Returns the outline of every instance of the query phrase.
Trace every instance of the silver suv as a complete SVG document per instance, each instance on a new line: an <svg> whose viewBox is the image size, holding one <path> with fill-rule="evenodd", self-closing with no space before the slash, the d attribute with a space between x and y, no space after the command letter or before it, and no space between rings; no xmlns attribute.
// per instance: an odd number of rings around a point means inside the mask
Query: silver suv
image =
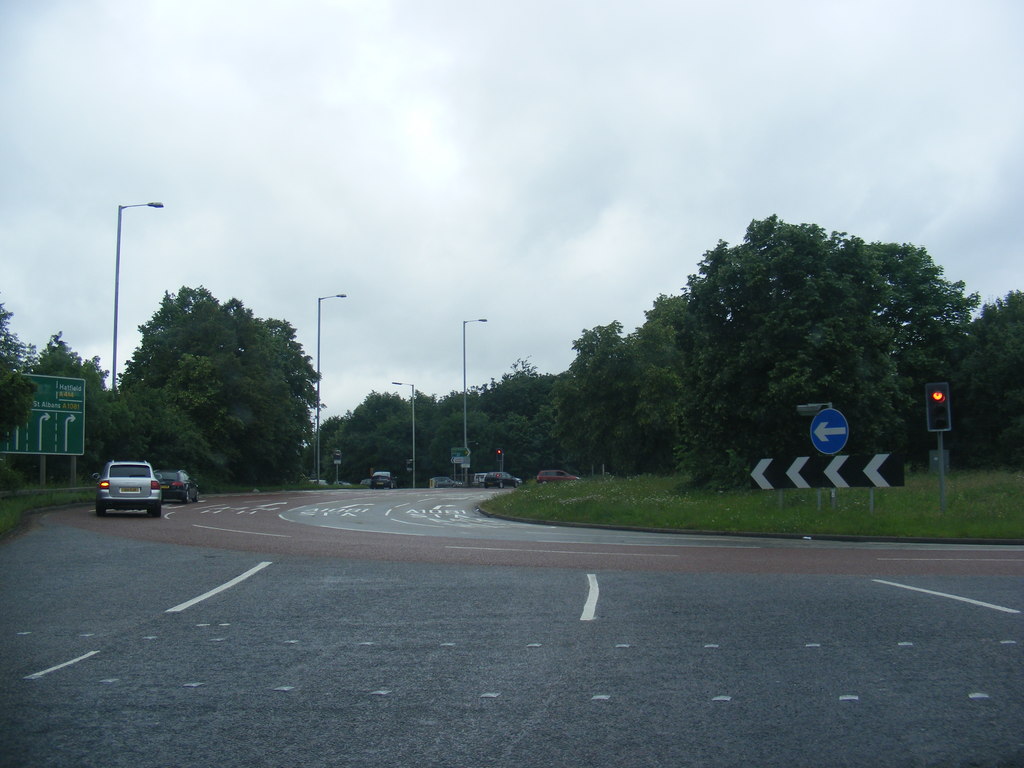
<svg viewBox="0 0 1024 768"><path fill-rule="evenodd" d="M161 517L162 494L160 482L155 476L151 465L144 461L111 461L106 464L102 473L94 476L97 480L96 503L95 511L97 516L104 516L109 509L121 509L144 510L152 517Z"/></svg>

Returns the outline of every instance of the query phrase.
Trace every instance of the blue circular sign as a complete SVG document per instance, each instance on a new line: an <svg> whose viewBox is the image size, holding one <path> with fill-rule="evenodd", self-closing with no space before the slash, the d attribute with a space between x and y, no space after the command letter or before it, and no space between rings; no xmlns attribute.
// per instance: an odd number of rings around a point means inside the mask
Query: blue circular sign
<svg viewBox="0 0 1024 768"><path fill-rule="evenodd" d="M844 415L836 409L827 408L818 412L811 422L810 433L812 443L817 450L825 454L835 454L842 450L846 445L849 435L849 425Z"/></svg>

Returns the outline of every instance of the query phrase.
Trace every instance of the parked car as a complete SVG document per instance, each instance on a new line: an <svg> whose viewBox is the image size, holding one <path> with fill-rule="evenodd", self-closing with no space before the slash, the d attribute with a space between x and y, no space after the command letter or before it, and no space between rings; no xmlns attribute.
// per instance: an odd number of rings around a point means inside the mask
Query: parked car
<svg viewBox="0 0 1024 768"><path fill-rule="evenodd" d="M564 481L579 480L580 478L562 470L541 470L538 474L536 480L537 484L554 481Z"/></svg>
<svg viewBox="0 0 1024 768"><path fill-rule="evenodd" d="M430 486L434 488L450 488L459 487L459 483L447 476L438 476L430 479Z"/></svg>
<svg viewBox="0 0 1024 768"><path fill-rule="evenodd" d="M155 477L159 480L163 499L167 500L173 498L178 500L185 504L198 501L198 483L183 470L154 470Z"/></svg>
<svg viewBox="0 0 1024 768"><path fill-rule="evenodd" d="M389 471L379 471L374 472L370 480L370 488L397 488L397 482Z"/></svg>
<svg viewBox="0 0 1024 768"><path fill-rule="evenodd" d="M162 499L161 483L155 476L151 465L144 461L111 461L106 464L102 473L94 475L97 483L95 512L97 516L103 516L111 509L145 510L152 517L161 517Z"/></svg>
<svg viewBox="0 0 1024 768"><path fill-rule="evenodd" d="M521 484L522 480L506 472L496 472L486 472L483 483L483 487L493 487L504 488L508 487L515 488Z"/></svg>

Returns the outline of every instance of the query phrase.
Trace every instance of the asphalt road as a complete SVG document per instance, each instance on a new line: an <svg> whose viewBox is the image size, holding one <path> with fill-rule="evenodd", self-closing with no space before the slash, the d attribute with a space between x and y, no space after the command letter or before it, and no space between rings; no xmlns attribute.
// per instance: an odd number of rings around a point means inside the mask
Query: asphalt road
<svg viewBox="0 0 1024 768"><path fill-rule="evenodd" d="M676 536L530 526L483 518L472 511L483 492L410 490L369 493L273 494L212 498L195 505L166 505L163 520L125 514L98 519L83 507L43 515L29 531L0 543L0 655L0 766L580 766L1024 766L1024 551L1019 547L900 546Z"/></svg>

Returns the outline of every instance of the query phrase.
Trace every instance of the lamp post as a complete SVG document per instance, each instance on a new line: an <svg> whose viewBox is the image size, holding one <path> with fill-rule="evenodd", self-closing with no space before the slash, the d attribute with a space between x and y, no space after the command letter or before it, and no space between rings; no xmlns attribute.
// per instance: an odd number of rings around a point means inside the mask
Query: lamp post
<svg viewBox="0 0 1024 768"><path fill-rule="evenodd" d="M120 254L121 246L122 213L125 208L141 207L164 208L163 202L152 202L142 204L118 205L115 269L114 304L112 361L111 384L112 392L116 393L117 383L117 346L118 324L119 289Z"/></svg>
<svg viewBox="0 0 1024 768"><path fill-rule="evenodd" d="M462 321L463 362L463 379L464 411L463 428L464 436L463 447L466 452L463 458L468 456L467 408L467 386L466 363L466 325L473 322L479 322L484 323L488 320L484 318L473 320L466 320ZM463 480L466 481L466 466L463 462Z"/></svg>
<svg viewBox="0 0 1024 768"><path fill-rule="evenodd" d="M415 384L395 381L391 383L398 386L405 386L407 385L411 387L412 417L412 488L416 488L416 431L415 408L415 403L416 391Z"/></svg>
<svg viewBox="0 0 1024 768"><path fill-rule="evenodd" d="M323 300L334 298L346 298L346 294L337 294L317 298L317 393L314 460L315 460L315 482L319 486L320 474L320 413L321 409L320 378L321 380L320 367L321 329L321 304Z"/></svg>

